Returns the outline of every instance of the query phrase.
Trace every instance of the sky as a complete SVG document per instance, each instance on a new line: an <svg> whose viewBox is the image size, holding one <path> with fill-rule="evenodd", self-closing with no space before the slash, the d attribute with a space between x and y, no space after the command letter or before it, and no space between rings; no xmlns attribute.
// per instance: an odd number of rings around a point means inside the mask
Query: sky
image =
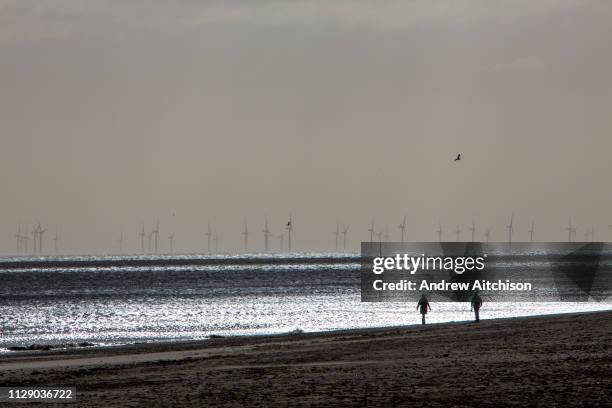
<svg viewBox="0 0 612 408"><path fill-rule="evenodd" d="M578 227L577 240L593 225L598 240L612 239L612 190L610 186L612 139L612 24L612 2L591 0L520 0L254 1L0 0L0 227L0 255L15 253L18 225L29 232L38 221L46 228L45 251L53 250L51 239L57 228L61 253L115 253L123 231L126 251L138 252L141 223L149 231L159 219L162 250L168 250L168 235L174 231L177 251L205 251L207 223L220 235L220 251L241 250L245 220L250 231L249 250L262 250L264 216L269 218L272 248L291 212L294 222L294 250L334 249L335 224L348 225L349 248L357 251L374 216L376 228L398 241L400 220L407 216L407 239L417 241L437 240L436 229L441 222L446 240L454 240L457 225L463 229L462 239L469 239L469 226L474 218L478 240L490 226L492 240L505 240L508 220L514 213L516 240L527 240L532 219L536 223L536 240L564 240L569 216ZM457 153L463 154L461 162L452 162Z"/></svg>

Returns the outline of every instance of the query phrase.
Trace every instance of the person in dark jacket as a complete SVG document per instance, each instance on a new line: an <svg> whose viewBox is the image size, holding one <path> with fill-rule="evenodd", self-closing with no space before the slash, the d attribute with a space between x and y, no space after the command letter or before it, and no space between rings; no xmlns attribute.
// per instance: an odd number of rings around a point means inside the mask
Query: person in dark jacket
<svg viewBox="0 0 612 408"><path fill-rule="evenodd" d="M417 305L417 311L418 309L422 316L422 324L425 325L426 323L425 316L431 309L427 297L423 293Z"/></svg>
<svg viewBox="0 0 612 408"><path fill-rule="evenodd" d="M478 291L475 291L470 300L471 304L471 310L474 311L475 315L475 322L479 322L480 321L479 316L479 311L481 306L483 302L482 299L479 294Z"/></svg>

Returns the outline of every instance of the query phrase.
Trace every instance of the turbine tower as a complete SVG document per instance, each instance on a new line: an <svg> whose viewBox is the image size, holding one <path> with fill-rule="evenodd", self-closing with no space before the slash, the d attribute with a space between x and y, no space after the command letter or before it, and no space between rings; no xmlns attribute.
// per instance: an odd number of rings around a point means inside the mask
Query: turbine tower
<svg viewBox="0 0 612 408"><path fill-rule="evenodd" d="M147 239L147 250L150 254L151 250L151 246L153 234L153 231L150 232L150 233L146 235Z"/></svg>
<svg viewBox="0 0 612 408"><path fill-rule="evenodd" d="M534 234L534 220L532 220L531 227L528 232L530 233L530 242L533 242Z"/></svg>
<svg viewBox="0 0 612 408"><path fill-rule="evenodd" d="M13 236L16 238L16 242L17 244L16 249L18 254L21 253L22 247L21 248L22 238L23 238L21 234L21 226L19 223L18 227L18 231L16 235Z"/></svg>
<svg viewBox="0 0 612 408"><path fill-rule="evenodd" d="M246 220L245 219L244 226L244 230L242 233L242 234L244 237L244 252L247 252L248 250L248 237L249 235L248 228Z"/></svg>
<svg viewBox="0 0 612 408"><path fill-rule="evenodd" d="M37 252L42 255L42 245L43 235L45 231L46 233L46 229L42 229L42 228L39 222L37 226L37 228L36 226L32 232L34 243L33 253L36 254Z"/></svg>
<svg viewBox="0 0 612 408"><path fill-rule="evenodd" d="M213 237L213 239L215 247L215 253L218 253L218 250L220 238L216 230L215 231Z"/></svg>
<svg viewBox="0 0 612 408"><path fill-rule="evenodd" d="M385 231L384 235L385 239L385 242L389 242L390 237L389 234L389 229L387 224L385 227Z"/></svg>
<svg viewBox="0 0 612 408"><path fill-rule="evenodd" d="M572 226L571 216L568 221L568 226L566 229L568 232L568 242L573 242L573 238L575 235L577 228Z"/></svg>
<svg viewBox="0 0 612 408"><path fill-rule="evenodd" d="M513 223L513 213L511 216L510 222L506 227L508 230L508 241L511 245L512 241Z"/></svg>
<svg viewBox="0 0 612 408"><path fill-rule="evenodd" d="M141 240L141 251L144 255L145 252L145 250L144 241L146 236L144 223L143 221L141 231L139 235Z"/></svg>
<svg viewBox="0 0 612 408"><path fill-rule="evenodd" d="M484 235L485 235L485 241L488 243L490 239L491 229L492 228L487 228L487 229Z"/></svg>
<svg viewBox="0 0 612 408"><path fill-rule="evenodd" d="M265 251L268 252L269 248L269 237L271 233L268 227L268 220L266 215L265 220L265 222L263 231L262 231L264 235L264 241Z"/></svg>
<svg viewBox="0 0 612 408"><path fill-rule="evenodd" d="M438 242L442 242L442 227L440 221L439 223L438 230L436 231L438 238Z"/></svg>
<svg viewBox="0 0 612 408"><path fill-rule="evenodd" d="M346 251L347 237L347 235L349 228L348 226L344 226L342 231L343 237L343 250Z"/></svg>
<svg viewBox="0 0 612 408"><path fill-rule="evenodd" d="M291 252L292 248L292 241L293 229L292 214L290 213L289 221L287 222L286 227L288 235L288 251Z"/></svg>
<svg viewBox="0 0 612 408"><path fill-rule="evenodd" d="M474 242L475 238L475 234L476 230L474 218L472 216L472 223L470 228L471 234L471 242Z"/></svg>
<svg viewBox="0 0 612 408"><path fill-rule="evenodd" d="M456 234L456 241L459 242L460 242L460 235L462 231L459 226L458 224L457 227L457 228L455 232Z"/></svg>
<svg viewBox="0 0 612 408"><path fill-rule="evenodd" d="M405 215L402 222L398 227L400 230L400 242L403 243L404 243L405 237L406 221L406 217Z"/></svg>
<svg viewBox="0 0 612 408"><path fill-rule="evenodd" d="M24 254L27 254L28 252L28 248L29 236L26 234L21 237L23 241L24 245L23 250Z"/></svg>
<svg viewBox="0 0 612 408"><path fill-rule="evenodd" d="M173 254L174 252L174 245L175 233L173 232L168 236L170 247L170 253Z"/></svg>
<svg viewBox="0 0 612 408"><path fill-rule="evenodd" d="M42 229L42 228L39 223L38 227L39 241L39 253L42 254L43 252L43 244L42 246L43 240L43 235L46 231L46 229Z"/></svg>
<svg viewBox="0 0 612 408"><path fill-rule="evenodd" d="M124 240L123 233L121 230L120 236L118 241L119 247L119 253L122 254L123 252L123 244Z"/></svg>
<svg viewBox="0 0 612 408"><path fill-rule="evenodd" d="M153 234L154 238L154 253L158 254L158 247L159 229L159 219L156 224L155 230L154 228L151 233Z"/></svg>
<svg viewBox="0 0 612 408"><path fill-rule="evenodd" d="M586 230L584 234L585 240L585 242L588 242L590 236L590 241L593 242L594 242L594 226L592 225L590 230Z"/></svg>
<svg viewBox="0 0 612 408"><path fill-rule="evenodd" d="M332 233L335 237L335 248L336 252L338 251L338 247L340 231L338 221L336 224L336 228L334 232Z"/></svg>
<svg viewBox="0 0 612 408"><path fill-rule="evenodd" d="M371 226L368 230L370 234L370 242L374 242L374 229L375 225L374 221L375 221L373 216L371 222Z"/></svg>
<svg viewBox="0 0 612 408"><path fill-rule="evenodd" d="M57 254L58 252L58 240L59 240L57 227L56 226L55 235L53 239L54 243L54 253Z"/></svg>
<svg viewBox="0 0 612 408"><path fill-rule="evenodd" d="M31 233L32 234L33 244L33 252L34 256L37 252L38 242L38 227L34 227L34 228Z"/></svg>

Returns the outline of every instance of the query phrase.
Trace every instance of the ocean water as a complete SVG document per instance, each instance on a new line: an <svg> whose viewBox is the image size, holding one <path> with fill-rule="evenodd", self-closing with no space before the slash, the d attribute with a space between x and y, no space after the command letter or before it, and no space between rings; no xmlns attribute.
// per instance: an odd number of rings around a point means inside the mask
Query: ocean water
<svg viewBox="0 0 612 408"><path fill-rule="evenodd" d="M90 342L100 346L127 343L203 339L213 335L238 335L284 333L298 329L308 332L342 329L420 324L420 316L412 303L361 303L360 298L360 265L356 254L310 253L306 254L283 254L147 256L101 256L26 258L1 258L0 266L0 352L7 352L8 347L35 344L58 344ZM590 302L577 303L561 302L533 303L485 303L481 311L482 319L612 309L612 302ZM473 317L468 303L432 302L433 311L428 315L428 322L466 321Z"/></svg>

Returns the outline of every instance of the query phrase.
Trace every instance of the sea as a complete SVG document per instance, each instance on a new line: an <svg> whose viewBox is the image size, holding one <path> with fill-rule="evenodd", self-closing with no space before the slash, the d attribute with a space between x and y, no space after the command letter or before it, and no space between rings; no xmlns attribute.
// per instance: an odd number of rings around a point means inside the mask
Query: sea
<svg viewBox="0 0 612 408"><path fill-rule="evenodd" d="M62 347L86 342L100 347L124 344L208 339L212 336L236 336L328 331L332 330L413 325L420 324L420 317L413 302L361 302L359 253L295 253L273 254L261 253L234 255L205 255L197 254L157 256L149 255L114 256L0 257L0 353L12 353L9 348L36 345L54 345ZM612 302L484 302L480 318L485 319L605 310L612 310ZM473 316L468 302L432 302L432 311L428 316L429 323L472 320Z"/></svg>

